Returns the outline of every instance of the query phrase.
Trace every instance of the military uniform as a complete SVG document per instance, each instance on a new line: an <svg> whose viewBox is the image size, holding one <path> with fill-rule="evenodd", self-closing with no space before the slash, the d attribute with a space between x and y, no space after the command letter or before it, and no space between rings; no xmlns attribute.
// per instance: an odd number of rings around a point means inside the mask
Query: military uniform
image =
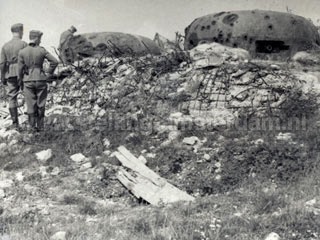
<svg viewBox="0 0 320 240"><path fill-rule="evenodd" d="M61 60L65 63L69 62L68 61L68 59L66 55L67 50L69 42L73 36L73 33L78 30L73 26L71 26L71 28L66 31L63 32L60 37L60 40L58 49L60 53Z"/></svg>
<svg viewBox="0 0 320 240"><path fill-rule="evenodd" d="M1 67L1 81L4 85L8 85L9 110L14 126L18 128L18 123L17 96L19 92L20 88L20 84L18 81L18 54L20 50L27 46L26 42L22 41L20 36L13 36L13 39L8 42L2 47L1 54L1 61L0 59ZM23 24L16 24L11 27L12 33L18 33L23 31Z"/></svg>
<svg viewBox="0 0 320 240"><path fill-rule="evenodd" d="M58 64L57 59L50 54L46 49L38 45L37 43L31 42L27 47L20 51L18 58L19 78L23 80L24 86L24 93L25 99L27 106L27 111L29 119L29 124L33 130L43 130L44 126L45 107L47 95L47 79L50 78ZM43 32L37 31L30 31L30 40L33 40L37 38L41 38ZM46 58L49 61L50 65L49 64L48 74L45 74L43 67L43 63Z"/></svg>

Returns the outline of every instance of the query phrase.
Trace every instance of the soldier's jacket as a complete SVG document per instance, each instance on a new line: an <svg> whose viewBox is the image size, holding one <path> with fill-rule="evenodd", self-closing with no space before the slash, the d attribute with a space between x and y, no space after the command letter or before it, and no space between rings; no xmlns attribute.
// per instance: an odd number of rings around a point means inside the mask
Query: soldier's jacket
<svg viewBox="0 0 320 240"><path fill-rule="evenodd" d="M19 78L26 82L29 81L47 80L48 76L45 73L43 69L43 63L46 58L49 62L49 68L47 72L50 76L54 71L58 64L57 59L53 56L44 48L40 46L34 44L30 44L20 51L18 57Z"/></svg>
<svg viewBox="0 0 320 240"><path fill-rule="evenodd" d="M17 77L18 75L18 55L19 51L27 46L27 43L23 41L20 38L16 37L12 37L14 38L2 46L0 63L1 73L1 79L7 79L11 77Z"/></svg>
<svg viewBox="0 0 320 240"><path fill-rule="evenodd" d="M69 30L65 31L61 34L60 38L59 49L59 50L63 50L62 49L66 44L67 46L68 41L73 37L73 33Z"/></svg>

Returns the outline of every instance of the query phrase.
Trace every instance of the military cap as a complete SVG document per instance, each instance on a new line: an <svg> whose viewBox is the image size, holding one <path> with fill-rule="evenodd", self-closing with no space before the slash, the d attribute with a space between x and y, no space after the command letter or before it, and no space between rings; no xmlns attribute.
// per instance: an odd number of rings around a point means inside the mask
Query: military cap
<svg viewBox="0 0 320 240"><path fill-rule="evenodd" d="M70 29L71 30L75 32L78 30L73 26L71 26Z"/></svg>
<svg viewBox="0 0 320 240"><path fill-rule="evenodd" d="M41 36L44 34L40 31L36 30L31 30L29 34L29 39L32 40L36 39L41 38Z"/></svg>
<svg viewBox="0 0 320 240"><path fill-rule="evenodd" d="M11 32L19 32L23 30L23 24L19 23L12 25L11 28Z"/></svg>

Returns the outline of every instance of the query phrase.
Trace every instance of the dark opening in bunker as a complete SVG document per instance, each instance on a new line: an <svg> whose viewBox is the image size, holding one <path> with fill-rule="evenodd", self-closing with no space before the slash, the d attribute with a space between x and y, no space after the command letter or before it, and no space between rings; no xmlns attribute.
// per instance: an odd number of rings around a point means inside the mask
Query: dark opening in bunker
<svg viewBox="0 0 320 240"><path fill-rule="evenodd" d="M256 52L259 53L278 53L282 51L285 51L290 49L290 46L286 45L285 44L283 41L271 41L261 40L257 40L256 43Z"/></svg>

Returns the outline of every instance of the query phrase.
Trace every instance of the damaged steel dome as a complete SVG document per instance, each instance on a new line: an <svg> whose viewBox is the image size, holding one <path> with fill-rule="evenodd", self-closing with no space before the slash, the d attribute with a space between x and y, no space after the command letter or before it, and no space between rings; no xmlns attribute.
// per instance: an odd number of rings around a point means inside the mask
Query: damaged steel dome
<svg viewBox="0 0 320 240"><path fill-rule="evenodd" d="M288 13L277 12L271 11L255 10L253 11L241 11L223 12L208 15L195 19L185 30L185 49L189 50L202 43L215 42L229 46L242 48L248 50L253 57L263 58L284 59L291 56L295 53L299 51L318 49L320 44L320 39L319 34L315 26L308 20L302 17Z"/></svg>
<svg viewBox="0 0 320 240"><path fill-rule="evenodd" d="M68 43L67 47L64 49L62 49L69 61L73 61L78 59L82 57L88 57L97 55L112 56L140 56L145 55L149 53L156 55L160 54L161 52L160 48L152 40L142 36L135 35L117 32L100 32L98 33L87 33L73 36Z"/></svg>

